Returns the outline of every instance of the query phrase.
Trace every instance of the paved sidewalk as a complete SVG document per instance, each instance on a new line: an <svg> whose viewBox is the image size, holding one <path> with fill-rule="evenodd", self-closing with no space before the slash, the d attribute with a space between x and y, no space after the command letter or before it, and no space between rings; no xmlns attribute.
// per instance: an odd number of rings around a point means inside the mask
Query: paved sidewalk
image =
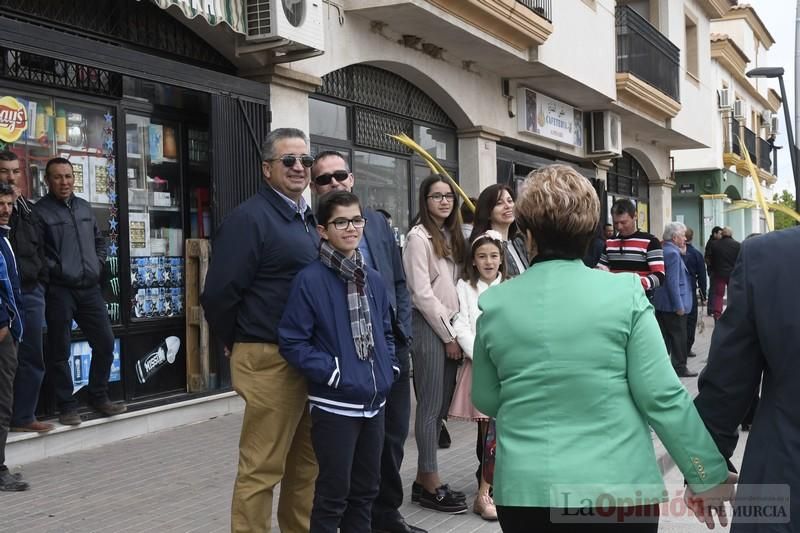
<svg viewBox="0 0 800 533"><path fill-rule="evenodd" d="M228 531L230 498L237 460L237 447L242 415L234 414L90 450L73 453L29 464L22 469L33 490L23 493L0 493L0 531L63 532L190 532ZM410 503L408 496L415 473L417 453L412 433L407 442L403 472L407 501L402 510L409 522L435 533L500 532L498 523L490 523L471 513L453 516L430 512ZM475 424L454 421L449 424L454 446L439 453L443 478L455 488L467 492L470 504L476 489L473 475L476 465L474 456ZM699 337L695 350L699 355L690 361L691 368L698 370L705 364L711 325L707 317L707 331ZM677 524L666 523L660 528L664 531L694 531L694 526L684 523ZM696 394L696 378L682 380L692 394ZM679 475L674 469L665 476L670 483Z"/></svg>

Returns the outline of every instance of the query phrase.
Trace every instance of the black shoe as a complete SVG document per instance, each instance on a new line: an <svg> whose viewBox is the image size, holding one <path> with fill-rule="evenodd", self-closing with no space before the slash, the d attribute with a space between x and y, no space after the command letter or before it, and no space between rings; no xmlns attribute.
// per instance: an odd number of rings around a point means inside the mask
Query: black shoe
<svg viewBox="0 0 800 533"><path fill-rule="evenodd" d="M0 470L0 491L11 492L28 490L30 487L28 483L22 480L21 475L17 474L12 474L6 469Z"/></svg>
<svg viewBox="0 0 800 533"><path fill-rule="evenodd" d="M749 432L751 429L751 424L743 424L745 423L741 424L741 430L747 432Z"/></svg>
<svg viewBox="0 0 800 533"><path fill-rule="evenodd" d="M440 449L446 449L450 447L452 442L451 443L451 438L445 423L443 421L441 428L439 436L439 440L438 445Z"/></svg>
<svg viewBox="0 0 800 533"><path fill-rule="evenodd" d="M676 370L678 377L697 377L699 373L684 369L686 370L678 371Z"/></svg>
<svg viewBox="0 0 800 533"><path fill-rule="evenodd" d="M444 485L436 489L435 493L430 493L423 489L420 496L419 505L424 508L448 514L459 514L467 512L467 505L465 500L456 496L446 485Z"/></svg>
<svg viewBox="0 0 800 533"><path fill-rule="evenodd" d="M124 403L113 403L109 401L99 403L90 403L90 407L97 412L105 416L111 416L118 415L124 413L127 409Z"/></svg>
<svg viewBox="0 0 800 533"><path fill-rule="evenodd" d="M372 533L427 533L427 530L407 524L404 519L401 517L391 523L382 523L378 525L373 525Z"/></svg>
<svg viewBox="0 0 800 533"><path fill-rule="evenodd" d="M58 419L60 423L64 425L74 426L81 425L82 421L81 417L76 410L71 410L69 411L61 412Z"/></svg>
<svg viewBox="0 0 800 533"><path fill-rule="evenodd" d="M415 503L419 502L419 498L422 494L422 485L421 485L415 481L411 485L411 501ZM452 494L454 498L459 498L467 502L467 495L459 490L454 490L450 489L450 485L441 485Z"/></svg>
<svg viewBox="0 0 800 533"><path fill-rule="evenodd" d="M697 354L693 352L690 351L688 354L688 357L697 357Z"/></svg>

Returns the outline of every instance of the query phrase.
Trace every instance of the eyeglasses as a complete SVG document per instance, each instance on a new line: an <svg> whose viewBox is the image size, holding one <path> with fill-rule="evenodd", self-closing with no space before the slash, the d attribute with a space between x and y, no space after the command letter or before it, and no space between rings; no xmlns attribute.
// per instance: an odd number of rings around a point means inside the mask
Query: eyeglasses
<svg viewBox="0 0 800 533"><path fill-rule="evenodd" d="M279 158L267 159L267 162L281 161L284 166L288 168L292 168L296 163L299 159L303 167L309 168L313 165L314 159L312 156L308 155L294 156L296 155L284 155Z"/></svg>
<svg viewBox="0 0 800 533"><path fill-rule="evenodd" d="M337 218L327 224L329 225L333 225L335 229L340 230L346 230L351 223L355 229L361 229L365 227L367 219L359 216L351 219L341 218Z"/></svg>
<svg viewBox="0 0 800 533"><path fill-rule="evenodd" d="M449 193L445 194L439 193L434 193L426 197L435 201L441 203L445 201L449 202L453 202L456 197L454 193Z"/></svg>
<svg viewBox="0 0 800 533"><path fill-rule="evenodd" d="M350 175L349 171L341 170L330 173L321 174L314 178L315 185L324 186L329 185L334 178L338 182L344 182Z"/></svg>

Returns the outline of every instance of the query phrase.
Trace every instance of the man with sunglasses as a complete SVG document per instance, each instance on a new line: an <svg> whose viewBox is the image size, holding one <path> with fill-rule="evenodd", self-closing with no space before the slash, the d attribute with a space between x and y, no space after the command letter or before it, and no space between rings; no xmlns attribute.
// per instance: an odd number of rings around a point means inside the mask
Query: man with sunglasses
<svg viewBox="0 0 800 533"><path fill-rule="evenodd" d="M212 332L223 344L230 359L232 386L246 403L240 439L238 472L234 488L231 515L231 531L236 532L270 532L274 486L281 483L277 517L281 531L301 532L308 531L318 464L311 444L306 379L279 354L277 327L289 297L290 284L297 273L318 257L319 237L314 216L302 195L309 183L309 170L314 160L308 154L308 139L302 130L283 128L269 132L263 146L262 181L256 194L239 206L225 218L214 239L213 252L201 301Z"/></svg>
<svg viewBox="0 0 800 533"><path fill-rule="evenodd" d="M359 249L366 264L380 273L387 288L392 313L396 355L402 372L388 395L385 411L385 434L383 451L381 459L381 476L379 493L372 506L372 530L377 533L425 533L425 530L407 524L398 510L403 501L403 491L400 470L404 453L404 445L409 429L410 408L409 354L411 339L411 305L400 253L392 231L382 214L365 207L362 212L369 223L365 226ZM316 155L311 172L312 177L311 188L318 198L334 190L352 191L354 179L342 154L335 151L325 151Z"/></svg>

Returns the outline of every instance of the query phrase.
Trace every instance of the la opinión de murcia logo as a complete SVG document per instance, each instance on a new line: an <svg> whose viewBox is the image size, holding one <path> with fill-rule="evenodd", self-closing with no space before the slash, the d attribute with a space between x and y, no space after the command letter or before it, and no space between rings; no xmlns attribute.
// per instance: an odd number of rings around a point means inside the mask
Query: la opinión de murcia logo
<svg viewBox="0 0 800 533"><path fill-rule="evenodd" d="M0 140L9 143L17 141L28 126L28 116L26 107L13 97L5 96L0 99Z"/></svg>

